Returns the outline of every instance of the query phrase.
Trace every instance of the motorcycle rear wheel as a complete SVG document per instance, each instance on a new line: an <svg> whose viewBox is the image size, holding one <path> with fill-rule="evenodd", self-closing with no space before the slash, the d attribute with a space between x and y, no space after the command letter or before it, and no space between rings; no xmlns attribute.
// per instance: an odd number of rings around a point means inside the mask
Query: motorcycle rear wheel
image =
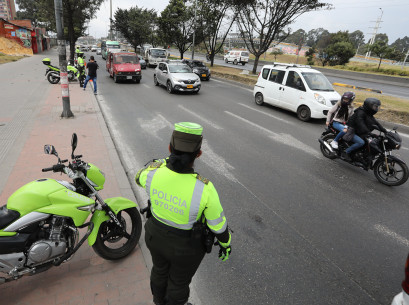
<svg viewBox="0 0 409 305"><path fill-rule="evenodd" d="M324 156L325 157L330 159L334 159L337 157L336 154L331 152L325 145L320 143L320 147L321 151ZM331 134L328 134L323 137L322 136L322 140L330 145L333 140L335 139L335 135Z"/></svg>
<svg viewBox="0 0 409 305"><path fill-rule="evenodd" d="M141 235L142 225L141 217L136 208L130 208L121 211L117 214L117 218L126 229L126 231L129 235L129 238L123 235L117 225L111 220L109 220L101 224L95 243L93 246L94 251L103 258L109 260L117 260L125 257L133 251L137 244Z"/></svg>
<svg viewBox="0 0 409 305"><path fill-rule="evenodd" d="M408 180L409 174L408 168L406 164L398 160L391 160L388 164L389 170L388 174L384 158L380 158L375 162L373 171L375 176L380 183L390 186L398 186L404 183Z"/></svg>
<svg viewBox="0 0 409 305"><path fill-rule="evenodd" d="M60 81L60 77L58 75L58 77L52 73L48 73L47 78L48 81L52 84L56 84Z"/></svg>

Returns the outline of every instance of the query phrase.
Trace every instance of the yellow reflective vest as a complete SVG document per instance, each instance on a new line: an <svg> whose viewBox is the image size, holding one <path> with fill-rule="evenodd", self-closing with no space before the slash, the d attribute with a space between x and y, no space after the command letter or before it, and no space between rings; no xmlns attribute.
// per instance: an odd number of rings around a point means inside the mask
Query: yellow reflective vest
<svg viewBox="0 0 409 305"><path fill-rule="evenodd" d="M162 159L151 163L137 173L135 180L138 185L145 188L149 196L151 203L151 210L153 217L165 224L179 229L188 230L192 229L194 223L199 220L203 212L206 219L209 229L216 234L222 234L227 228L227 222L219 198L218 194L213 184L207 179L202 177L196 173L178 173L173 171L166 167L166 160Z"/></svg>

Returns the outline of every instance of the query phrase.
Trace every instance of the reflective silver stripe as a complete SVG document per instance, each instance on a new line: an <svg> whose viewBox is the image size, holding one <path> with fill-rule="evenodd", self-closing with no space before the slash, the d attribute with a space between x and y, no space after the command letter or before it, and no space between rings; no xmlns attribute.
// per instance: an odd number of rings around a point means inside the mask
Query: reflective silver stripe
<svg viewBox="0 0 409 305"><path fill-rule="evenodd" d="M179 229L188 230L192 229L193 225L194 224L178 224L166 219L160 217L151 209L153 216L162 222L168 225Z"/></svg>
<svg viewBox="0 0 409 305"><path fill-rule="evenodd" d="M20 229L28 226L31 224L47 219L50 215L51 214L47 214L38 212L29 212L31 213L25 215L14 222L7 227L2 231L7 232L14 232Z"/></svg>
<svg viewBox="0 0 409 305"><path fill-rule="evenodd" d="M226 230L227 226L227 221L226 221L221 229L217 230L213 230L213 229L209 227L211 231L215 233L216 234L220 234L224 232Z"/></svg>
<svg viewBox="0 0 409 305"><path fill-rule="evenodd" d="M222 212L220 217L216 219L212 220L208 220L207 218L207 223L211 225L212 226L216 226L222 222L223 220L224 215L225 217L224 212Z"/></svg>
<svg viewBox="0 0 409 305"><path fill-rule="evenodd" d="M148 173L145 187L146 193L147 191L148 196L150 196L150 190L151 184L153 177L157 170L156 168L155 170L151 171Z"/></svg>
<svg viewBox="0 0 409 305"><path fill-rule="evenodd" d="M201 200L205 184L201 181L197 179L195 185L194 190L192 196L189 214L189 224L193 225L194 222L196 222L197 217L199 213L200 205Z"/></svg>

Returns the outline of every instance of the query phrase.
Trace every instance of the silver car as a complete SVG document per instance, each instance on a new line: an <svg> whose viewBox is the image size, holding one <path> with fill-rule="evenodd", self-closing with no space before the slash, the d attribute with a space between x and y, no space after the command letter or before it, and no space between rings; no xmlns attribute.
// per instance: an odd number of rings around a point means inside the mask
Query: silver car
<svg viewBox="0 0 409 305"><path fill-rule="evenodd" d="M187 92L191 92L198 93L201 87L201 82L199 76L196 75L189 66L184 63L180 62L174 62L171 61L167 62L160 62L155 69L154 76L154 82L156 86L161 85L166 86L168 92L172 93L175 91Z"/></svg>

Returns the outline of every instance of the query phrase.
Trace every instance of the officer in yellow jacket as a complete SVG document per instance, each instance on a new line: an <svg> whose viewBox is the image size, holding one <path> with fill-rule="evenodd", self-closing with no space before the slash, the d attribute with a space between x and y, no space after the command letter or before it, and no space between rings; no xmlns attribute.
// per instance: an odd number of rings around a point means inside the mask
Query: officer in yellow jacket
<svg viewBox="0 0 409 305"><path fill-rule="evenodd" d="M189 285L205 254L202 238L195 238L195 226L205 219L208 227L215 235L220 246L219 257L224 261L228 259L231 252L231 237L217 191L211 182L207 179L194 172L193 166L195 159L201 156L202 133L203 129L199 124L187 122L176 123L169 146L170 155L167 159L154 160L136 174L135 180L138 185L145 188L150 198L150 209L151 215L145 225L145 242L151 253L153 264L150 281L154 304L159 305L186 305L190 294Z"/></svg>

